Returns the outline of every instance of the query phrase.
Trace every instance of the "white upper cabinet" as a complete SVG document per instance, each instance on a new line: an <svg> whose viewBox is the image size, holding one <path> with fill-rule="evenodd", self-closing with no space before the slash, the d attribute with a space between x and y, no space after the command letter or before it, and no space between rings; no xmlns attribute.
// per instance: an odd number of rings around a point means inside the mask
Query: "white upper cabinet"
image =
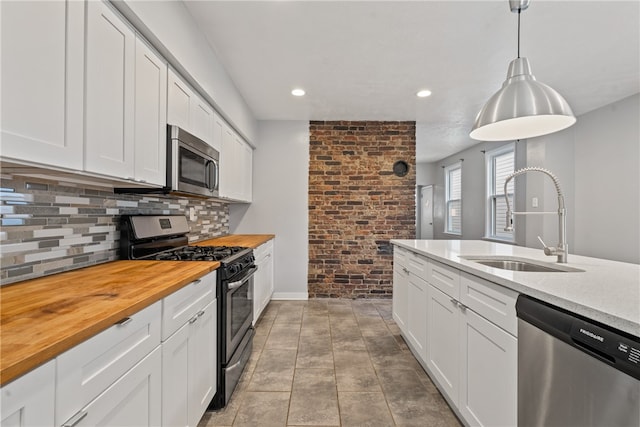
<svg viewBox="0 0 640 427"><path fill-rule="evenodd" d="M85 167L87 171L133 179L134 173L134 92L135 64L135 33L107 4L97 1L87 2L87 23L86 94Z"/></svg>
<svg viewBox="0 0 640 427"><path fill-rule="evenodd" d="M213 146L213 131L214 115L213 108L198 96L196 94L193 98L192 115L192 128L195 135L202 139L210 145Z"/></svg>
<svg viewBox="0 0 640 427"><path fill-rule="evenodd" d="M1 51L1 121L2 157L79 170L83 167L83 91L84 47L84 2L70 1L29 2L25 1L1 1L0 5Z"/></svg>
<svg viewBox="0 0 640 427"><path fill-rule="evenodd" d="M184 82L180 78L171 68L168 72L168 94L167 117L168 123L174 125L178 126L188 131L191 130L191 101L194 94L190 87Z"/></svg>
<svg viewBox="0 0 640 427"><path fill-rule="evenodd" d="M246 202L251 202L252 198L252 183L253 149L223 120L216 115L218 117L214 120L216 138L220 143L220 197L235 201Z"/></svg>
<svg viewBox="0 0 640 427"><path fill-rule="evenodd" d="M136 179L146 182L159 185L166 185L166 159L167 143L166 139L167 91L167 64L150 48L140 39L136 39L135 85L135 124L134 129L135 149L134 174Z"/></svg>
<svg viewBox="0 0 640 427"><path fill-rule="evenodd" d="M203 140L216 149L214 142L214 112L212 107L205 101L185 82L171 69L169 69L168 78L168 95L167 118L168 123L182 128L192 134Z"/></svg>
<svg viewBox="0 0 640 427"><path fill-rule="evenodd" d="M85 133L85 171L157 185L165 185L167 69L166 63L136 35L133 29L106 3L95 1L87 3L87 31Z"/></svg>

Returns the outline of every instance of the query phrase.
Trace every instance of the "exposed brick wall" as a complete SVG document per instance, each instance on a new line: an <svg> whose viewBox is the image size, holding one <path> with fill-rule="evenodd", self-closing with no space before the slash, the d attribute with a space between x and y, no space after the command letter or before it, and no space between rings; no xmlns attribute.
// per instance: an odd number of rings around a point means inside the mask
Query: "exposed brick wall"
<svg viewBox="0 0 640 427"><path fill-rule="evenodd" d="M392 257L389 239L415 239L415 122L333 121L311 121L310 126L309 208L309 271L308 275L309 297L388 298L392 293ZM402 178L393 174L393 164L399 160L405 160L410 166L408 174Z"/></svg>

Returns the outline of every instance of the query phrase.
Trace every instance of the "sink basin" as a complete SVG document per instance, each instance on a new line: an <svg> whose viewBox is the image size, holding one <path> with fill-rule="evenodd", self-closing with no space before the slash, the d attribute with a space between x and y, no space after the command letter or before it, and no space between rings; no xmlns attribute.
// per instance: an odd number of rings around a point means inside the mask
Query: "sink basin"
<svg viewBox="0 0 640 427"><path fill-rule="evenodd" d="M525 272L582 272L585 270L582 270L560 264L547 263L520 258L504 256L461 256L461 258L481 264L489 267L512 271Z"/></svg>

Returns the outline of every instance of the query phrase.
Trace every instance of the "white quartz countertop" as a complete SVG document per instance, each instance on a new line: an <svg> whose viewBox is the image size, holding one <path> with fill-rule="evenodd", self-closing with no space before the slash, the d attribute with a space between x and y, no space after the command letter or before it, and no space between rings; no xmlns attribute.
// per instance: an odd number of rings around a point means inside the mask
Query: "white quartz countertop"
<svg viewBox="0 0 640 427"><path fill-rule="evenodd" d="M494 268L461 258L461 256L505 256L531 259L538 262L555 263L557 257L545 256L541 250L479 240L391 240L392 244L405 248L434 260L444 263L466 272L589 318L640 337L640 265L587 257L569 254L566 266L584 270L584 272L519 272Z"/></svg>

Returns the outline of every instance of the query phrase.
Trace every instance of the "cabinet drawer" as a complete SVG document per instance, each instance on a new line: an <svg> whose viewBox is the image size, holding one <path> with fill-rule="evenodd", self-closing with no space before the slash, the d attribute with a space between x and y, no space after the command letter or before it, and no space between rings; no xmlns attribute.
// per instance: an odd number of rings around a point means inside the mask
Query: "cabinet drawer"
<svg viewBox="0 0 640 427"><path fill-rule="evenodd" d="M463 272L460 279L460 299L461 303L506 331L512 335L517 337L517 321L515 305L518 293L510 289Z"/></svg>
<svg viewBox="0 0 640 427"><path fill-rule="evenodd" d="M106 389L138 362L160 344L160 332L161 302L159 301L133 315L124 322L119 323L78 345L57 357L56 362L57 381L56 386L56 424L60 425Z"/></svg>
<svg viewBox="0 0 640 427"><path fill-rule="evenodd" d="M195 314L209 303L215 299L216 279L216 272L214 271L187 285L170 295L164 298L162 302L162 342L168 338L191 318Z"/></svg>
<svg viewBox="0 0 640 427"><path fill-rule="evenodd" d="M427 271L427 281L432 285L448 295L456 299L459 299L460 291L460 271L437 261L429 260Z"/></svg>
<svg viewBox="0 0 640 427"><path fill-rule="evenodd" d="M393 260L394 266L399 265L406 267L408 263L407 259L408 257L409 251L406 250L398 246L395 246L393 252L394 256Z"/></svg>
<svg viewBox="0 0 640 427"><path fill-rule="evenodd" d="M427 275L428 263L427 258L423 256L410 251L409 250L407 257L407 265L410 272L421 279L426 280Z"/></svg>
<svg viewBox="0 0 640 427"><path fill-rule="evenodd" d="M256 259L256 262L260 262L264 258L270 253L273 252L273 240L270 240L266 242L257 247L254 251L254 255Z"/></svg>

